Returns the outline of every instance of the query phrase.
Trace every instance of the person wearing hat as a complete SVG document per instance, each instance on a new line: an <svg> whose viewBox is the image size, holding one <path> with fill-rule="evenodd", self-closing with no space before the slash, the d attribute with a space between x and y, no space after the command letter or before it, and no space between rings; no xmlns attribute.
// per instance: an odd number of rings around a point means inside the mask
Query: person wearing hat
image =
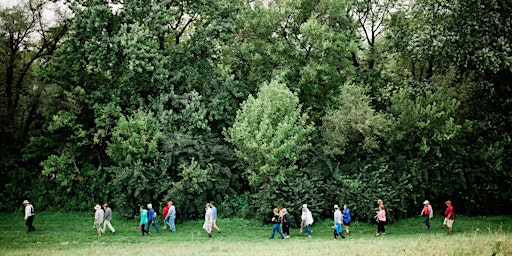
<svg viewBox="0 0 512 256"><path fill-rule="evenodd" d="M422 211L421 211L420 215L425 216L424 222L427 227L427 230L430 230L431 228L429 221L433 216L433 210L428 200L425 200L423 203L424 206Z"/></svg>
<svg viewBox="0 0 512 256"><path fill-rule="evenodd" d="M104 218L104 211L102 210L100 205L97 205L93 208L95 209L95 213L94 226L96 227L98 234L98 236L102 236L103 234L102 225Z"/></svg>
<svg viewBox="0 0 512 256"><path fill-rule="evenodd" d="M176 216L176 210L173 201L169 201L168 203L169 207L168 212L166 216L166 219L168 219L169 231L176 232L175 222Z"/></svg>
<svg viewBox="0 0 512 256"><path fill-rule="evenodd" d="M112 215L112 211L110 207L106 203L102 206L105 212L102 234L104 234L106 230L106 227L108 227L113 234L116 232L112 225L111 226Z"/></svg>
<svg viewBox="0 0 512 256"><path fill-rule="evenodd" d="M149 234L150 228L150 227L152 224L155 228L157 233L161 232L160 231L155 219L155 217L156 215L151 203L150 202L147 206L149 210L148 214L148 218L149 222L148 221L147 230L146 230Z"/></svg>
<svg viewBox="0 0 512 256"><path fill-rule="evenodd" d="M211 230L212 232L213 218L213 214L209 203L207 203L205 207L205 221L203 227L204 230L208 233L208 237L210 238L212 237Z"/></svg>
<svg viewBox="0 0 512 256"><path fill-rule="evenodd" d="M452 233L452 227L454 220L454 210L450 200L449 200L444 203L447 205L447 209L445 211L445 218L443 223L446 228L447 226L448 232L448 234L451 235Z"/></svg>
<svg viewBox="0 0 512 256"><path fill-rule="evenodd" d="M342 221L342 214L337 204L335 204L334 207L334 239L338 239L339 235L340 236L343 238L345 238L344 234L343 236Z"/></svg>
<svg viewBox="0 0 512 256"><path fill-rule="evenodd" d="M36 230L34 226L33 227L34 213L34 207L32 206L28 200L24 200L23 203L23 204L25 208L25 215L24 219L27 227L28 227L28 232L31 232Z"/></svg>

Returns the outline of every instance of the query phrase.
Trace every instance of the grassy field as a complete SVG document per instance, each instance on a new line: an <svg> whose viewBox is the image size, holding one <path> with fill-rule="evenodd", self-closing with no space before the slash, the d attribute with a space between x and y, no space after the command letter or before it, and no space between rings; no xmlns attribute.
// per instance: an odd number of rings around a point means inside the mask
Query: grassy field
<svg viewBox="0 0 512 256"><path fill-rule="evenodd" d="M115 217L112 223L116 230L116 234L107 233L102 237L97 236L96 230L92 228L93 217L92 213L41 213L36 215L34 225L38 231L30 233L26 232L22 214L0 214L0 255L275 255L443 255L512 255L512 216L484 217L468 217L458 216L454 224L454 234L449 236L443 226L441 216L432 218L432 231L425 230L421 217L411 218L386 226L386 236L374 237L376 226L364 223L353 223L347 238L342 240L334 240L332 236L332 220L314 222L313 235L310 239L297 229L291 229L291 239L283 240L279 239L269 240L272 226L268 225L261 225L254 221L237 219L222 219L217 223L222 230L222 234L213 233L213 238L209 239L202 229L202 221L193 221L177 225L177 233L171 233L166 229L157 234L152 227L152 235L142 237L138 228L138 220L122 221Z"/></svg>

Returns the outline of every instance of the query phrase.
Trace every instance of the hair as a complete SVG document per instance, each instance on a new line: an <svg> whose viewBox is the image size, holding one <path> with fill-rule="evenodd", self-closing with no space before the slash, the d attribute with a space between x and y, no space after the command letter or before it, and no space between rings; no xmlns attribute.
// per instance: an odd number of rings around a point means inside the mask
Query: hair
<svg viewBox="0 0 512 256"><path fill-rule="evenodd" d="M276 213L280 210L278 208L274 208L273 211L275 213Z"/></svg>
<svg viewBox="0 0 512 256"><path fill-rule="evenodd" d="M383 204L383 201L380 199L378 199L377 202L379 204Z"/></svg>
<svg viewBox="0 0 512 256"><path fill-rule="evenodd" d="M379 207L379 209L385 210L383 209L385 209L384 205L381 204Z"/></svg>

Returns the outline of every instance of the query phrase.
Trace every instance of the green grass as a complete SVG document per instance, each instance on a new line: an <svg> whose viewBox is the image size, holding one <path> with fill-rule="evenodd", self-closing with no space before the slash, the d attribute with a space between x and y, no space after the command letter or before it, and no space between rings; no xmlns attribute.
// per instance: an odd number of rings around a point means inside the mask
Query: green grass
<svg viewBox="0 0 512 256"><path fill-rule="evenodd" d="M38 231L30 233L26 232L22 214L12 214L0 213L0 255L220 255L407 255L512 255L512 218L508 216L486 217L471 217L458 216L454 224L454 235L448 236L442 224L442 220L439 216L432 219L432 231L426 231L421 217L411 218L386 226L386 236L374 237L376 226L364 223L352 223L347 239L335 241L332 236L332 220L314 222L313 235L311 239L299 233L299 229L291 229L291 239L284 240L279 239L269 240L272 225L261 225L255 221L236 219L221 219L218 223L223 232L220 236L214 232L210 240L202 229L202 221L194 221L178 224L176 233L171 233L166 229L157 234L152 227L152 236L141 236L137 220L121 221L116 216L112 222L117 231L115 235L108 232L102 237L97 236L96 230L92 228L93 217L92 213L41 213L36 215L34 224Z"/></svg>

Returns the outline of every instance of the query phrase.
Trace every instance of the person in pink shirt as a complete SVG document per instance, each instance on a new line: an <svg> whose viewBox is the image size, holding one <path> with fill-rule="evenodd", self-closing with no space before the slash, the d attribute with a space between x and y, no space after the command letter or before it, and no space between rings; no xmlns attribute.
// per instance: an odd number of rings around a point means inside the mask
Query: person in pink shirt
<svg viewBox="0 0 512 256"><path fill-rule="evenodd" d="M375 216L377 220L378 224L377 232L376 232L375 236L384 235L385 235L385 228L384 226L386 222L386 213L385 208L383 204L381 204L380 206L379 204L379 209L376 216Z"/></svg>

